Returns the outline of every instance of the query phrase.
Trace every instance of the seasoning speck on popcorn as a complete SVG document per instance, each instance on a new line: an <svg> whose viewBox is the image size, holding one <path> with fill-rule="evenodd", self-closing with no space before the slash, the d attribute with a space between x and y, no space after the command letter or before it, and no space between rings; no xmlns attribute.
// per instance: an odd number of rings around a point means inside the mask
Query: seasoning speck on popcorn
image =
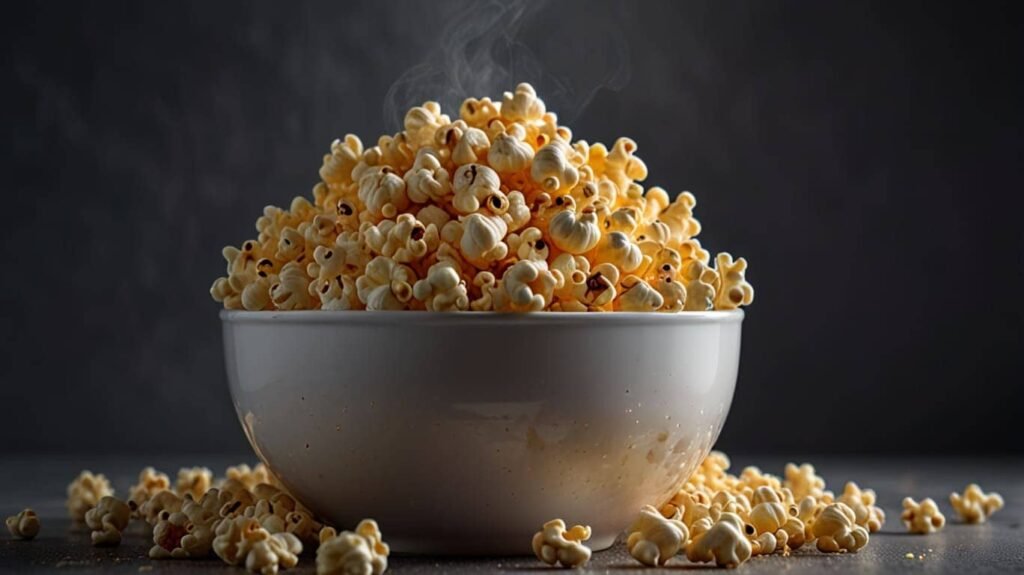
<svg viewBox="0 0 1024 575"><path fill-rule="evenodd" d="M354 134L335 141L322 162L312 201L297 196L286 210L268 205L256 223L257 237L223 250L227 272L209 289L213 298L227 309L264 310L400 310L525 312L540 311L625 311L629 312L731 310L752 303L755 291L745 277L747 261L724 252L713 257L696 238L702 227L694 217L695 196L685 191L672 200L664 188L641 186L649 174L633 140L621 137L610 146L573 139L571 129L558 123L531 85L522 83L499 100L465 99L454 121L433 101L408 110L403 130L368 147Z"/></svg>

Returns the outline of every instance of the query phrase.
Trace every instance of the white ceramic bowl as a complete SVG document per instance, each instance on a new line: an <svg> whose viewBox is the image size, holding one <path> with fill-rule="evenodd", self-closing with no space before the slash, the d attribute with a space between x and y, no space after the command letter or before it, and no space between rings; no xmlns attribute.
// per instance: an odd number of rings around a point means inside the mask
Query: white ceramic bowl
<svg viewBox="0 0 1024 575"><path fill-rule="evenodd" d="M393 551L432 554L529 554L531 537L545 521L556 517L593 526L592 549L609 547L644 504L662 504L678 489L715 442L730 405L737 375L743 312L687 312L675 314L593 313L546 313L524 314L393 312L221 312L230 390L245 431L256 453L306 506L341 527L351 529L361 518L375 517Z"/></svg>

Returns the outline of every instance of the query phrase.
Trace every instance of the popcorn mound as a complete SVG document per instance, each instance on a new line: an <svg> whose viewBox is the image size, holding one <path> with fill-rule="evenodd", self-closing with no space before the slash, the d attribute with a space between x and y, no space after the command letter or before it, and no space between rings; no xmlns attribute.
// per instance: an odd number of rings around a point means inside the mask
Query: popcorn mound
<svg viewBox="0 0 1024 575"><path fill-rule="evenodd" d="M432 101L408 110L402 131L368 148L353 134L334 142L319 171L321 181L313 189L313 202L297 196L287 211L269 205L256 223L257 238L223 250L228 274L214 281L210 294L227 309L264 310L398 310L523 312L530 311L677 311L731 310L753 302L753 287L745 280L746 261L723 252L713 259L696 238L702 228L692 213L697 200L687 191L672 199L661 187L641 187L648 173L631 138L619 138L612 147L572 139L571 129L560 125L530 85L523 83L497 103L487 99L465 99L454 122Z"/></svg>

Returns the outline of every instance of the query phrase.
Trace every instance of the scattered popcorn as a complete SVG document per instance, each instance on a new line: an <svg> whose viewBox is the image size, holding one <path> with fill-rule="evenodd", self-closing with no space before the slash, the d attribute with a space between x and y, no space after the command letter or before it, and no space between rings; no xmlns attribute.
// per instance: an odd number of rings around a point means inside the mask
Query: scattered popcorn
<svg viewBox="0 0 1024 575"><path fill-rule="evenodd" d="M222 251L227 270L210 288L211 297L227 309L264 310L397 310L525 312L530 311L678 311L730 310L753 302L754 291L745 277L747 262L723 252L713 259L696 238L702 229L694 214L697 199L687 191L673 198L661 187L640 185L649 174L633 140L619 137L611 146L572 140L572 130L560 125L530 85L523 83L497 100L467 98L453 120L433 101L409 109L400 133L380 137L369 147L351 133L333 142L323 159L311 200L295 197L287 210L267 205L256 223L257 237ZM601 294L589 293L565 273L559 280L555 261L568 253L586 261L582 274L605 266L596 280Z"/></svg>
<svg viewBox="0 0 1024 575"><path fill-rule="evenodd" d="M261 483L265 483L273 485L277 483L277 479L262 462L251 468L245 463L234 466L228 467L225 472L225 480L237 480L245 490L251 489Z"/></svg>
<svg viewBox="0 0 1024 575"><path fill-rule="evenodd" d="M212 546L217 556L230 565L244 564L247 570L266 575L276 574L280 568L292 568L298 563L298 556L303 550L301 540L289 533L280 533L272 534L261 527L255 519L240 516L234 519L225 519L218 524Z"/></svg>
<svg viewBox="0 0 1024 575"><path fill-rule="evenodd" d="M155 526L164 512L170 513L174 513L181 510L184 500L172 491L161 491L154 495L141 506L138 513L140 517L146 521L150 526Z"/></svg>
<svg viewBox="0 0 1024 575"><path fill-rule="evenodd" d="M945 524L945 518L939 509L935 501L930 498L926 498L919 503L909 496L902 501L903 510L901 517L902 522L910 533L923 534L929 534L941 530Z"/></svg>
<svg viewBox="0 0 1024 575"><path fill-rule="evenodd" d="M984 523L988 517L1004 507L1004 499L997 493L984 493L978 484L970 484L965 489L962 495L955 492L950 495L950 502L956 512L965 523L972 524Z"/></svg>
<svg viewBox="0 0 1024 575"><path fill-rule="evenodd" d="M579 567L585 564L591 558L591 550L582 543L591 537L591 530L589 526L576 525L567 531L565 522L560 519L554 519L544 524L541 530L534 535L532 543L533 551L538 558L549 565L559 564L565 567Z"/></svg>
<svg viewBox="0 0 1024 575"><path fill-rule="evenodd" d="M190 493L185 496L180 511L174 512L163 511L153 530L153 539L154 545L149 552L149 557L153 559L191 559L207 557L211 550L216 527L221 518L219 511L221 506L219 489L211 489L205 493L200 501L193 500Z"/></svg>
<svg viewBox="0 0 1024 575"><path fill-rule="evenodd" d="M869 533L878 532L885 523L885 514L883 510L875 505L876 496L874 491L869 489L861 490L855 482L847 482L843 493L838 497L838 501L844 503L854 511L856 518L855 522L859 525L868 529Z"/></svg>
<svg viewBox="0 0 1024 575"><path fill-rule="evenodd" d="M5 522L8 530L14 538L26 540L32 540L38 533L41 526L38 516L31 508L27 508L13 516L7 517Z"/></svg>
<svg viewBox="0 0 1024 575"><path fill-rule="evenodd" d="M744 534L744 527L742 519L734 513L723 512L717 521L711 524L710 518L704 518L699 521L700 525L696 527L697 533L693 535L686 549L687 558L691 561L698 562L707 562L714 561L717 566L734 568L747 561L752 556L752 546Z"/></svg>
<svg viewBox="0 0 1024 575"><path fill-rule="evenodd" d="M640 516L632 528L627 540L627 547L631 555L644 565L653 566L664 565L685 547L689 534L686 525L677 519L666 519L652 506L646 506L640 511Z"/></svg>
<svg viewBox="0 0 1024 575"><path fill-rule="evenodd" d="M388 545L382 541L381 533L375 521L368 519L360 522L354 532L344 531L339 534L333 528L325 527L319 533L320 545L317 550L316 559L317 575L339 575L355 573L370 575L380 575L387 569L389 550Z"/></svg>
<svg viewBox="0 0 1024 575"><path fill-rule="evenodd" d="M189 494L195 499L199 499L212 487L213 475L210 469L203 467L195 467L191 468L183 468L179 470L175 486L175 491L180 497Z"/></svg>
<svg viewBox="0 0 1024 575"><path fill-rule="evenodd" d="M75 521L84 521L86 513L98 504L99 500L114 493L108 481L104 475L100 474L93 475L90 471L85 470L67 486L67 500L66 504L70 517Z"/></svg>
<svg viewBox="0 0 1024 575"><path fill-rule="evenodd" d="M156 470L152 467L146 467L140 472L137 483L131 486L129 492L129 497L127 503L131 509L134 517L139 517L141 507L151 498L159 492L170 489L170 482L169 477L165 474Z"/></svg>
<svg viewBox="0 0 1024 575"><path fill-rule="evenodd" d="M812 531L817 540L817 548L823 552L855 552L867 545L869 538L867 530L855 523L855 515L852 509L843 503L833 503L824 508L814 521L812 525Z"/></svg>
<svg viewBox="0 0 1024 575"><path fill-rule="evenodd" d="M121 533L127 526L131 517L131 510L127 504L111 496L103 496L95 507L89 510L85 516L85 522L92 530L91 539L94 546L115 546L121 543Z"/></svg>

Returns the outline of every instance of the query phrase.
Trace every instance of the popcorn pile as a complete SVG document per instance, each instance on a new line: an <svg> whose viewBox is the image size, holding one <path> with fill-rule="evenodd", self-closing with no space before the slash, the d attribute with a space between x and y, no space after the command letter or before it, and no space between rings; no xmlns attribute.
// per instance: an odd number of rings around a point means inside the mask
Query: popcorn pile
<svg viewBox="0 0 1024 575"><path fill-rule="evenodd" d="M228 309L263 310L396 310L525 312L530 311L664 311L731 310L753 302L753 287L745 280L746 261L721 252L713 259L696 238L702 228L692 213L697 200L687 191L672 200L664 188L640 186L648 171L631 139L621 137L611 146L572 139L570 128L560 125L530 85L523 83L496 103L489 98L465 100L454 122L434 101L408 110L402 131L367 148L354 134L334 142L319 171L321 181L313 189L313 202L297 196L286 211L269 205L256 223L257 238L223 250L228 274L216 280L209 292Z"/></svg>
<svg viewBox="0 0 1024 575"><path fill-rule="evenodd" d="M645 566L664 566L674 557L684 555L689 561L731 568L739 566L754 556L776 554L787 556L794 550L812 545L822 553L854 553L868 545L870 534L879 532L885 522L885 512L875 505L875 492L848 481L839 497L826 489L825 481L810 464L787 464L782 478L766 473L755 467L746 467L738 476L728 473L730 461L722 452L711 452L677 494L660 508L645 506L627 533L626 545L630 555ZM567 532L564 520L556 519L546 523L533 539L533 549L538 558L547 563L575 567L585 564L591 551L582 543L590 537L590 527L577 525ZM978 523L1004 505L999 494L985 494L977 485L971 484L963 495L952 493L951 501L965 523ZM919 503L909 496L904 501L903 523L910 533L926 534L938 531L945 525L945 520L934 501L929 498Z"/></svg>

